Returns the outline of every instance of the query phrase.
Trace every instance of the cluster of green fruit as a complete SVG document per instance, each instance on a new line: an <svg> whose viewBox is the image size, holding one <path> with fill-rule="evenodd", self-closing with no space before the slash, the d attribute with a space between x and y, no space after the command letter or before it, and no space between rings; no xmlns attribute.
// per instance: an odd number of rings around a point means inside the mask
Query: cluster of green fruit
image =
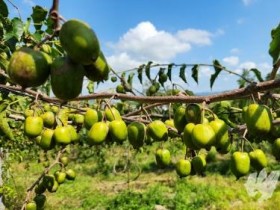
<svg viewBox="0 0 280 210"><path fill-rule="evenodd" d="M75 180L76 176L76 174L74 170L69 168L70 169L66 169L67 166L69 162L69 160L67 156L61 156L59 160L59 165L60 163L61 168L53 173L48 173L43 176L41 180L39 180L34 189L35 194L34 198L26 203L25 209L28 210L44 209L44 207L46 203L46 191L53 193L57 191L60 185L64 183L67 180L71 180L71 181Z"/></svg>
<svg viewBox="0 0 280 210"><path fill-rule="evenodd" d="M20 85L24 88L29 87L35 87L43 85L50 75L52 91L56 97L66 101L76 98L82 91L84 76L85 76L90 80L99 82L108 79L110 68L100 48L100 44L94 31L85 23L78 20L68 20L63 24L59 33L59 39L62 47L65 51L67 55L57 57L53 59L42 49L42 51L36 50L26 47L22 47L13 53L10 60L7 72L12 82Z"/></svg>

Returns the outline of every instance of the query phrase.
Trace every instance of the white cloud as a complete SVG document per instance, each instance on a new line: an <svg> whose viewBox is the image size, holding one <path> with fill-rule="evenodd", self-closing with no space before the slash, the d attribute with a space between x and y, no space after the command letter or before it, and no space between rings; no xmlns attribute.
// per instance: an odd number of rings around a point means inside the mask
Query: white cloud
<svg viewBox="0 0 280 210"><path fill-rule="evenodd" d="M108 45L114 52L108 60L113 68L117 69L124 68L124 64L127 68L134 64L145 63L150 60L154 62L167 62L174 58L181 53L185 53L191 50L193 46L200 46L211 45L212 41L213 34L205 30L192 29L188 29L180 30L174 33L162 30L158 30L150 21L144 21L146 22L141 22L135 27L130 29L123 35L119 39L116 43L109 43Z"/></svg>
<svg viewBox="0 0 280 210"><path fill-rule="evenodd" d="M184 29L186 30L181 30L177 32L176 36L181 40L184 42L200 45L210 45L211 43L211 38L212 34L207 31L203 30L191 29Z"/></svg>
<svg viewBox="0 0 280 210"><path fill-rule="evenodd" d="M257 68L257 66L255 62L250 61L246 61L246 62L241 63L239 67L239 68L246 69Z"/></svg>
<svg viewBox="0 0 280 210"><path fill-rule="evenodd" d="M235 56L231 56L223 58L223 62L227 65L231 66L235 66L239 64L239 57Z"/></svg>
<svg viewBox="0 0 280 210"><path fill-rule="evenodd" d="M29 6L34 6L35 4L33 0L23 0L23 3Z"/></svg>
<svg viewBox="0 0 280 210"><path fill-rule="evenodd" d="M137 67L142 64L142 63L131 58L127 53L124 52L122 53L110 56L107 56L106 59L113 69L114 68L118 67L117 68L116 70L125 70Z"/></svg>

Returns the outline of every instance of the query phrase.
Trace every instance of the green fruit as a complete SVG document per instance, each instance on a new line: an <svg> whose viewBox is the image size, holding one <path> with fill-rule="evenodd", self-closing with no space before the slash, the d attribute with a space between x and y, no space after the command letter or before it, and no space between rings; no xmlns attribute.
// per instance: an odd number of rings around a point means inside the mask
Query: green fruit
<svg viewBox="0 0 280 210"><path fill-rule="evenodd" d="M66 178L66 172L64 172L58 171L54 173L55 178L58 184L61 184L65 182Z"/></svg>
<svg viewBox="0 0 280 210"><path fill-rule="evenodd" d="M76 176L76 172L72 169L67 169L65 173L66 173L66 178L69 180L75 180Z"/></svg>
<svg viewBox="0 0 280 210"><path fill-rule="evenodd" d="M39 146L43 149L45 150L49 150L53 148L55 146L54 135L54 130L50 129L46 129L42 131L41 138L39 142Z"/></svg>
<svg viewBox="0 0 280 210"><path fill-rule="evenodd" d="M20 85L25 88L28 87L36 87L42 85L47 79L50 73L50 67L45 57L40 51L36 51L32 49L23 47L18 50L12 54L9 64L7 72L12 81Z"/></svg>
<svg viewBox="0 0 280 210"><path fill-rule="evenodd" d="M271 131L272 125L272 116L270 111L269 108L263 105L255 104L250 104L249 106L243 109L243 114L244 120L247 126L248 132L250 134L254 135L267 134Z"/></svg>
<svg viewBox="0 0 280 210"><path fill-rule="evenodd" d="M256 150L250 152L249 154L251 166L258 171L260 171L264 168L267 167L268 162L267 159L267 158L264 152L260 149L256 149Z"/></svg>
<svg viewBox="0 0 280 210"><path fill-rule="evenodd" d="M182 138L183 143L188 147L186 148L195 149L193 150L199 149L193 142L192 137L192 133L193 129L195 126L195 124L193 123L188 123L185 127L183 131L183 135Z"/></svg>
<svg viewBox="0 0 280 210"><path fill-rule="evenodd" d="M73 122L74 124L79 125L83 125L84 121L84 115L82 114L77 114L79 113L75 114L74 113L73 119L74 117Z"/></svg>
<svg viewBox="0 0 280 210"><path fill-rule="evenodd" d="M30 116L26 118L24 124L24 131L25 135L26 135L30 137L36 137L41 134L41 133L43 129L43 119L41 117L37 116Z"/></svg>
<svg viewBox="0 0 280 210"><path fill-rule="evenodd" d="M69 158L66 156L62 156L59 158L59 162L65 167L67 166L69 162Z"/></svg>
<svg viewBox="0 0 280 210"><path fill-rule="evenodd" d="M201 148L209 148L215 143L216 139L216 135L212 127L208 124L196 124L192 132L192 141L196 147Z"/></svg>
<svg viewBox="0 0 280 210"><path fill-rule="evenodd" d="M167 81L168 77L168 75L163 73L164 74L160 74L159 76L159 80L158 78L159 83L163 84L164 83Z"/></svg>
<svg viewBox="0 0 280 210"><path fill-rule="evenodd" d="M194 169L194 173L195 172L198 174L202 174L204 172L206 165L206 157L203 155L197 155L199 156L195 156L191 161L192 168Z"/></svg>
<svg viewBox="0 0 280 210"><path fill-rule="evenodd" d="M120 120L122 120L121 116L118 110L114 107L108 108L110 107L106 107L105 110L105 116L107 121Z"/></svg>
<svg viewBox="0 0 280 210"><path fill-rule="evenodd" d="M46 187L44 183L42 182L38 184L35 189L35 193L37 194L41 194L45 192L46 191Z"/></svg>
<svg viewBox="0 0 280 210"><path fill-rule="evenodd" d="M193 122L191 123L197 124L201 123L201 106L199 104L195 104L194 103L187 105L187 106L185 110L185 116L186 120L188 123Z"/></svg>
<svg viewBox="0 0 280 210"><path fill-rule="evenodd" d="M79 142L80 138L80 136L77 132L77 131L74 126L70 125L66 125L65 127L68 128L69 134L70 132L71 139L71 143L74 143Z"/></svg>
<svg viewBox="0 0 280 210"><path fill-rule="evenodd" d="M164 120L166 121L164 122L166 126L168 126L172 128L175 128L174 121L173 119L166 119L168 120Z"/></svg>
<svg viewBox="0 0 280 210"><path fill-rule="evenodd" d="M105 80L108 80L109 72L110 72L110 68L103 53L100 51L98 58L89 65L84 66L85 72L85 76L90 80L96 82L101 82Z"/></svg>
<svg viewBox="0 0 280 210"><path fill-rule="evenodd" d="M239 178L247 174L249 174L248 173L250 169L250 158L248 154L249 153L237 151L233 153L231 157L230 167L233 174L238 178Z"/></svg>
<svg viewBox="0 0 280 210"><path fill-rule="evenodd" d="M118 86L117 84L116 91L118 93L126 93L125 89L123 85L119 84Z"/></svg>
<svg viewBox="0 0 280 210"><path fill-rule="evenodd" d="M158 90L156 86L154 85L152 85L147 89L146 94L146 95L150 96L155 94Z"/></svg>
<svg viewBox="0 0 280 210"><path fill-rule="evenodd" d="M111 80L113 83L117 81L117 77L116 76L112 76L111 79Z"/></svg>
<svg viewBox="0 0 280 210"><path fill-rule="evenodd" d="M38 194L33 198L35 199L33 199L37 206L37 209L43 209L45 205L46 201L46 196L43 194Z"/></svg>
<svg viewBox="0 0 280 210"><path fill-rule="evenodd" d="M57 126L54 131L54 138L56 143L61 144L67 144L71 143L72 138L70 132L69 133L69 128L65 126Z"/></svg>
<svg viewBox="0 0 280 210"><path fill-rule="evenodd" d="M189 175L190 175L191 171L191 162L188 160L184 159L180 159L176 164L175 166L176 170L176 173L181 177L185 177Z"/></svg>
<svg viewBox="0 0 280 210"><path fill-rule="evenodd" d="M109 123L109 132L111 137L113 141L120 142L122 142L126 140L128 135L128 132L126 123L122 120L114 120Z"/></svg>
<svg viewBox="0 0 280 210"><path fill-rule="evenodd" d="M37 206L35 202L28 202L25 207L25 210L37 210Z"/></svg>
<svg viewBox="0 0 280 210"><path fill-rule="evenodd" d="M166 126L162 121L158 120L155 120L151 122L147 125L147 133L153 140L158 141L166 141L168 138L168 130Z"/></svg>
<svg viewBox="0 0 280 210"><path fill-rule="evenodd" d="M62 46L69 56L76 62L85 65L91 64L91 62L97 59L100 51L100 47L98 39L94 31L90 27L89 25L81 21L72 19L64 23L61 28L59 34L59 38Z"/></svg>
<svg viewBox="0 0 280 210"><path fill-rule="evenodd" d="M160 148L156 150L156 155L155 153L156 161L157 165L162 168L163 168L170 165L171 161L171 157L170 153L168 149L160 149Z"/></svg>
<svg viewBox="0 0 280 210"><path fill-rule="evenodd" d="M55 116L53 112L51 111L46 111L45 113L41 115L41 116L43 120L44 126L50 128L54 126L55 122Z"/></svg>
<svg viewBox="0 0 280 210"><path fill-rule="evenodd" d="M185 114L186 108L183 106L181 106L177 108L174 115L174 123L175 127L178 131L178 133L184 132L182 131L184 130L186 123L187 125L187 119L186 121Z"/></svg>
<svg viewBox="0 0 280 210"><path fill-rule="evenodd" d="M54 105L52 106L51 107L51 111L56 114L59 112L59 107Z"/></svg>
<svg viewBox="0 0 280 210"><path fill-rule="evenodd" d="M274 157L278 160L280 159L280 138L278 138L273 142L272 147L272 153Z"/></svg>
<svg viewBox="0 0 280 210"><path fill-rule="evenodd" d="M68 58L66 57L57 57L54 61L51 66L51 87L54 94L57 98L64 100L70 100L75 98L78 97L82 90L84 73L84 69L82 65L75 63Z"/></svg>
<svg viewBox="0 0 280 210"><path fill-rule="evenodd" d="M143 146L146 136L146 128L145 124L144 124L140 122L136 122L136 121L129 124L127 129L128 131L128 139L130 143L133 147L135 149L137 149Z"/></svg>
<svg viewBox="0 0 280 210"><path fill-rule="evenodd" d="M216 135L216 139L215 146L218 150L226 146L229 142L229 136L227 124L222 120L220 119L216 119L212 121L209 124L212 128L214 131Z"/></svg>
<svg viewBox="0 0 280 210"><path fill-rule="evenodd" d="M94 109L88 108L84 116L84 124L87 129L90 129L94 123L95 123L101 120L102 119L102 115L101 112Z"/></svg>
<svg viewBox="0 0 280 210"><path fill-rule="evenodd" d="M89 131L88 133L88 137L87 139L89 144L92 145L99 144L103 143L106 139L109 131L109 127L107 123L105 122L98 122L94 124L93 125Z"/></svg>

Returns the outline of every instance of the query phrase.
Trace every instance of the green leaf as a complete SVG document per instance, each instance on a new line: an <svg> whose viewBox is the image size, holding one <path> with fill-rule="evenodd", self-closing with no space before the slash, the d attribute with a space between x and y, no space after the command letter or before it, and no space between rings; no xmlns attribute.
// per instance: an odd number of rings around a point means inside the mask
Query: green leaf
<svg viewBox="0 0 280 210"><path fill-rule="evenodd" d="M128 77L127 82L130 86L132 86L133 78L135 74L136 73L130 73Z"/></svg>
<svg viewBox="0 0 280 210"><path fill-rule="evenodd" d="M172 64L168 64L167 70L167 74L170 81L172 81L172 69L174 65L174 63L170 63Z"/></svg>
<svg viewBox="0 0 280 210"><path fill-rule="evenodd" d="M8 17L9 13L8 8L5 2L3 1L4 0L0 1L0 14L4 17Z"/></svg>
<svg viewBox="0 0 280 210"><path fill-rule="evenodd" d="M269 49L269 53L273 60L273 64L274 64L279 60L280 56L280 23L277 27L277 28L272 29L271 33L272 39L270 43Z"/></svg>
<svg viewBox="0 0 280 210"><path fill-rule="evenodd" d="M24 25L22 21L18 18L15 18L11 20L13 21L11 22L12 26L11 30L7 31L9 32L4 35L4 41L9 41L11 39L17 39L15 40L20 41L22 36L24 32Z"/></svg>
<svg viewBox="0 0 280 210"><path fill-rule="evenodd" d="M145 68L145 72L148 79L151 80L150 71L150 67L152 63L152 61L150 61L146 64Z"/></svg>
<svg viewBox="0 0 280 210"><path fill-rule="evenodd" d="M14 140L14 137L13 132L10 127L8 121L7 117L6 116L6 111L2 111L0 114L0 130L2 130L5 135L11 140Z"/></svg>
<svg viewBox="0 0 280 210"><path fill-rule="evenodd" d="M193 66L191 70L192 72L192 77L198 85L198 76L199 64L198 66L197 64Z"/></svg>
<svg viewBox="0 0 280 210"><path fill-rule="evenodd" d="M252 71L255 75L259 82L263 82L264 81L262 77L261 73L258 69L254 68L250 69L250 71Z"/></svg>
<svg viewBox="0 0 280 210"><path fill-rule="evenodd" d="M33 12L31 16L33 20L35 29L38 30L40 30L42 26L42 22L45 20L48 13L48 11L40 6L36 5L38 6L33 7Z"/></svg>
<svg viewBox="0 0 280 210"><path fill-rule="evenodd" d="M210 81L210 87L212 88L215 81L218 76L223 69L223 67L219 62L218 60L214 60L213 63L213 64L215 71L211 76Z"/></svg>
<svg viewBox="0 0 280 210"><path fill-rule="evenodd" d="M137 70L138 74L138 78L141 84L142 84L143 76L143 69L145 65L143 64L144 65L140 65Z"/></svg>
<svg viewBox="0 0 280 210"><path fill-rule="evenodd" d="M180 71L179 74L180 78L186 83L187 83L187 81L185 73L186 68L186 64L184 64L180 67Z"/></svg>

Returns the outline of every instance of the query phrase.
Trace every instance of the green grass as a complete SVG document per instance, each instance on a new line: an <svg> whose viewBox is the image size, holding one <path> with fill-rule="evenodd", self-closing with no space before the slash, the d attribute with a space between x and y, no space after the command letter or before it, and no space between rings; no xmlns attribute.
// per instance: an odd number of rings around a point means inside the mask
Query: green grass
<svg viewBox="0 0 280 210"><path fill-rule="evenodd" d="M129 210L144 210L155 209L156 205L164 206L167 209L185 210L186 209L234 209L238 210L263 209L278 209L280 202L280 186L278 185L272 197L265 201L257 202L257 198L253 198L248 195L244 185L246 176L237 181L230 172L227 158L219 158L215 162L208 164L205 177L196 175L183 178L179 178L172 165L166 169L158 169L155 164L153 153L157 145L136 155L136 158L131 160L131 173L123 172L120 169L125 159L124 151L116 148L107 151L104 159L99 160L94 156L83 161L75 162L71 162L69 166L77 171L77 177L75 181L67 181L60 186L56 193L46 193L47 197L47 204L45 209L50 210L67 210L71 209L80 210L104 209ZM43 169L43 167L35 162L30 163L27 170L26 162L18 164L16 163L12 165L13 171L13 176L18 194L23 196L23 190L32 184L40 174ZM184 154L184 150L179 146L173 153L173 163ZM280 164L273 162L272 169L278 169ZM134 180L139 174L136 164L142 169L140 176ZM116 164L117 173L113 173L113 163ZM166 147L171 147L168 143ZM116 161L119 157L121 161Z"/></svg>

